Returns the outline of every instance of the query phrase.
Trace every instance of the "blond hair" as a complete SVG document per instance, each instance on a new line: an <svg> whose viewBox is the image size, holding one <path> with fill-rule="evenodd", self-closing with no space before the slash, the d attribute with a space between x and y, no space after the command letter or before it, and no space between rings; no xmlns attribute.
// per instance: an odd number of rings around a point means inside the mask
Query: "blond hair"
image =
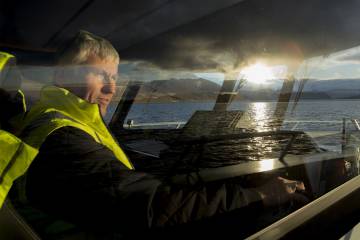
<svg viewBox="0 0 360 240"><path fill-rule="evenodd" d="M95 35L89 32L81 30L79 33L59 50L57 60L58 58L58 65L77 65L86 63L88 59L95 56L103 60L110 60L119 62L120 58L118 53L109 41L101 37Z"/></svg>

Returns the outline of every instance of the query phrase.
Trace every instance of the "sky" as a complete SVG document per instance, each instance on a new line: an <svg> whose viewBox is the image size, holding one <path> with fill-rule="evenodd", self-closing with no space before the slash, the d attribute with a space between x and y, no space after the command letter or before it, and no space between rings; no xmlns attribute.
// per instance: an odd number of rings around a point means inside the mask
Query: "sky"
<svg viewBox="0 0 360 240"><path fill-rule="evenodd" d="M323 56L319 56L303 60L294 71L294 74L297 79L305 78L323 80L340 79L360 79L360 46ZM136 79L140 81L163 80L172 79L195 79L200 78L208 80L221 85L227 75L217 69L208 69L208 71L199 71L191 69L164 69L157 66L139 61L134 61L132 62L126 62L120 66L120 72L130 79ZM284 64L279 64L277 65L267 65L267 71L272 73L269 80L274 79L280 79L285 78L288 72L288 67ZM236 70L240 74L236 77L240 78L243 69L247 67L252 66L257 63L253 63Z"/></svg>
<svg viewBox="0 0 360 240"><path fill-rule="evenodd" d="M191 4L187 8L182 8L175 4L171 10L176 14L167 17L169 22L173 23L174 28L158 34L154 36L151 32L156 30L149 27L146 22L134 21L139 28L135 31L149 33L150 38L123 49L118 49L121 57L120 75L125 79L141 81L176 79L203 78L220 84L225 79L237 79L245 69L261 64L268 67L256 71L270 72L270 78L283 78L287 75L295 75L297 79L306 78L317 79L321 80L351 78L360 78L360 46L360 13L360 0L258 0L246 0L242 1L233 1L234 5L222 8L205 16L188 19L187 14ZM214 3L219 0L206 0L207 4ZM116 38L108 38L116 46ZM161 27L161 22L154 26ZM177 20L182 23L177 25Z"/></svg>
<svg viewBox="0 0 360 240"><path fill-rule="evenodd" d="M261 63L274 69L286 68L288 73L300 78L327 79L352 78L360 78L360 51L359 47L360 43L360 16L357 11L360 7L360 1L356 0L339 1L335 0L305 0L301 1L289 0L248 0L228 8L168 31L120 52L123 60L121 72L130 78L142 81L176 78L204 78L215 82L230 78L236 78L241 70L255 64Z"/></svg>
<svg viewBox="0 0 360 240"><path fill-rule="evenodd" d="M360 46L341 51L325 56L311 58L305 61L300 67L297 73L300 78L303 75L308 75L308 78L315 79L352 79L360 79Z"/></svg>

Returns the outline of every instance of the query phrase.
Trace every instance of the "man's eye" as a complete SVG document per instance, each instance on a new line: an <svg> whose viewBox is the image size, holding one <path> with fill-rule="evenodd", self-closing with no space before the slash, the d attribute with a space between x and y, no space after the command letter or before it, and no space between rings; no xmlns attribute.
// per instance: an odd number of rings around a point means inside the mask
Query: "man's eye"
<svg viewBox="0 0 360 240"><path fill-rule="evenodd" d="M119 75L113 75L111 78L113 81L117 83L119 80Z"/></svg>
<svg viewBox="0 0 360 240"><path fill-rule="evenodd" d="M97 74L97 76L100 81L105 82L105 76L102 74Z"/></svg>

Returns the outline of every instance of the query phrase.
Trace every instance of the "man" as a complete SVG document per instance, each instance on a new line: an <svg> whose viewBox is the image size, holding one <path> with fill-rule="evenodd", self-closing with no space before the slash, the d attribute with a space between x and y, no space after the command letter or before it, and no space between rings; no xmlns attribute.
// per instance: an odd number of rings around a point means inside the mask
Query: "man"
<svg viewBox="0 0 360 240"><path fill-rule="evenodd" d="M7 90L14 90L15 87L19 87L20 83L18 82L19 78L9 78L14 75L9 70L10 65L14 68L15 60L15 56L5 52L0 52L0 112L1 110L0 119L0 210L4 203L8 193L13 184L14 181L25 173L28 167L28 165L35 157L37 153L37 150L27 145L11 133L7 131L13 130L10 120L21 114L25 111L21 92L17 94L12 91L8 92ZM9 84L4 83L7 81L12 83L13 88L9 88Z"/></svg>
<svg viewBox="0 0 360 240"><path fill-rule="evenodd" d="M87 32L82 31L60 52L58 68L55 78L55 86L47 87L42 90L40 101L27 114L21 136L29 144L41 150L29 169L26 181L26 191L28 199L33 205L47 211L61 216L70 221L113 231L126 232L133 230L176 225L202 219L239 208L251 206L273 205L286 202L293 198L297 189L304 189L303 183L277 178L257 189L243 189L239 185L230 183L214 184L196 189L186 188L167 185L151 175L134 170L130 161L107 129L102 119L115 92L115 81L117 77L119 57L116 51L108 41Z"/></svg>
<svg viewBox="0 0 360 240"><path fill-rule="evenodd" d="M21 80L21 76L16 66L16 58L12 55L8 53L0 51L0 107L1 111L0 118L0 128L9 131L13 133L16 124L15 117L20 115L24 113L26 109L25 99L23 94L20 90Z"/></svg>

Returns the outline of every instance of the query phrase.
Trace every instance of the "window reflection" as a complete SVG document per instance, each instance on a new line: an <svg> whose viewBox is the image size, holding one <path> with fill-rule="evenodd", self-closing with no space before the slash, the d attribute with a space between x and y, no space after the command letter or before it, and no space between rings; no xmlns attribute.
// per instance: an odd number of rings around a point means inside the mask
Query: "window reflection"
<svg viewBox="0 0 360 240"><path fill-rule="evenodd" d="M274 160L270 159L266 160L263 160L259 162L259 171L263 172L264 171L272 170L274 167Z"/></svg>

